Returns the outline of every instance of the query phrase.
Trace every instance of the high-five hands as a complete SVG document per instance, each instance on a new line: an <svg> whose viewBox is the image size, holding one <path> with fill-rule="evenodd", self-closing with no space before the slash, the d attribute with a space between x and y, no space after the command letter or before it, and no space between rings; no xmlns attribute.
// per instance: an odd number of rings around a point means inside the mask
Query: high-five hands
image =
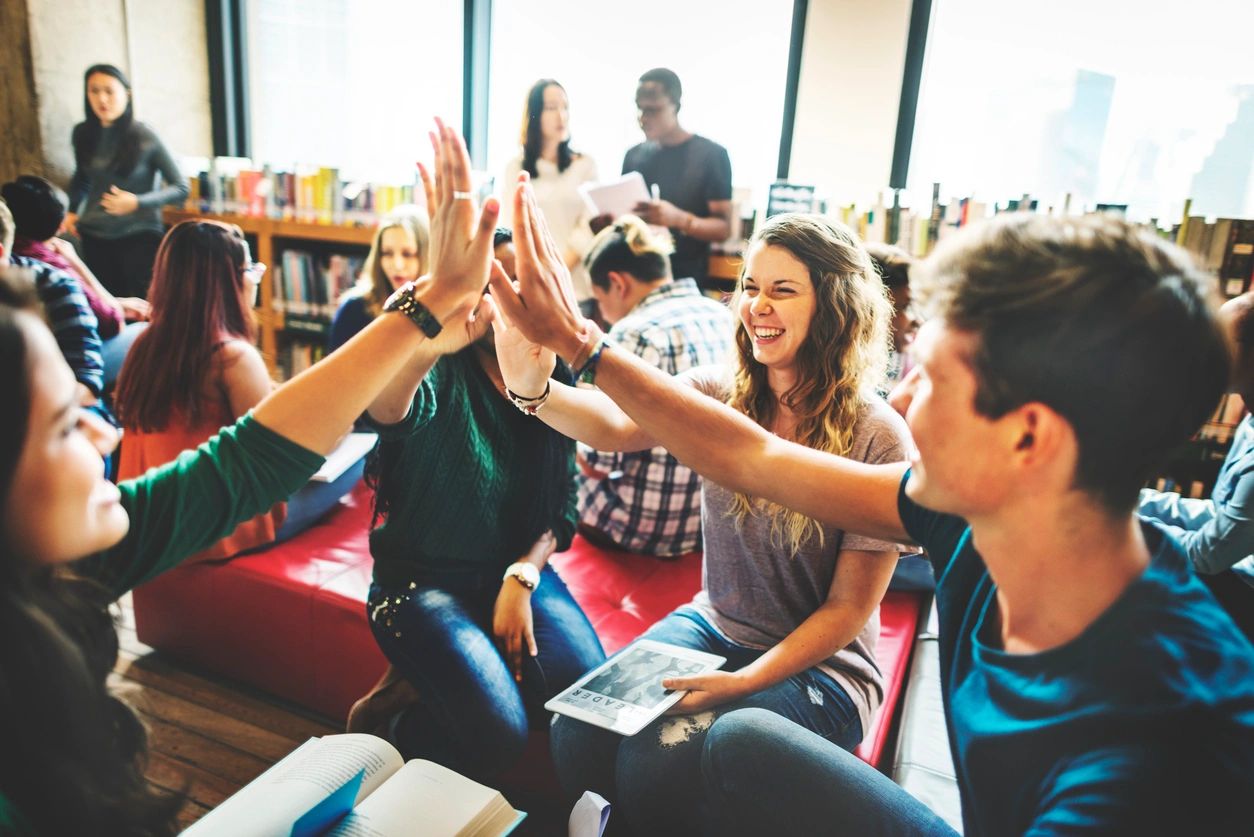
<svg viewBox="0 0 1254 837"><path fill-rule="evenodd" d="M428 132L435 155L432 172L420 163L419 168L426 194L430 225L430 249L429 288L425 289L424 300L430 296L442 310L428 304L438 315L451 310L468 311L475 307L487 284L492 255L492 243L500 206L496 198L489 198L477 214L472 192L471 167L466 146L458 133L437 118L436 131Z"/></svg>
<svg viewBox="0 0 1254 837"><path fill-rule="evenodd" d="M531 342L551 349L568 361L576 357L594 334L590 323L579 312L567 268L559 250L535 201L535 196L524 171L514 195L514 238L517 280L516 286L501 272L492 272L491 291L497 308L508 318L511 327L516 328Z"/></svg>

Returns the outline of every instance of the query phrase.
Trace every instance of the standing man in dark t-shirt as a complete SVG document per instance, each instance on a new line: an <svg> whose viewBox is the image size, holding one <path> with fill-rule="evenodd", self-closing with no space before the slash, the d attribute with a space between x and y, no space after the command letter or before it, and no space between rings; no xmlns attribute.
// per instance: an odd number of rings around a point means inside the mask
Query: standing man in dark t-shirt
<svg viewBox="0 0 1254 837"><path fill-rule="evenodd" d="M625 155L622 168L623 173L638 171L653 191L654 199L637 205L635 212L650 224L669 228L675 240L675 249L671 257L672 275L677 279L691 277L704 286L707 277L710 243L726 240L730 234L730 221L732 186L730 161L726 149L713 141L685 130L677 119L683 89L678 76L670 70L658 67L640 76L636 96L638 120L647 141L630 148Z"/></svg>

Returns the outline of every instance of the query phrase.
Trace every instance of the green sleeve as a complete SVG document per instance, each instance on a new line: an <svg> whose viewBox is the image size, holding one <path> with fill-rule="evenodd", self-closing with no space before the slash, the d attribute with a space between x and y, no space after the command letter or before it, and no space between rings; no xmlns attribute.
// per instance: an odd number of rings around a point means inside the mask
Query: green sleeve
<svg viewBox="0 0 1254 837"><path fill-rule="evenodd" d="M0 792L0 834L4 837L35 837L36 831L22 814L4 795Z"/></svg>
<svg viewBox="0 0 1254 837"><path fill-rule="evenodd" d="M136 479L119 484L122 504L130 518L130 529L122 541L107 552L84 561L78 569L86 575L96 577L118 595L169 568L234 531L238 524L263 512L300 489L325 459L258 423L250 413L197 448Z"/></svg>

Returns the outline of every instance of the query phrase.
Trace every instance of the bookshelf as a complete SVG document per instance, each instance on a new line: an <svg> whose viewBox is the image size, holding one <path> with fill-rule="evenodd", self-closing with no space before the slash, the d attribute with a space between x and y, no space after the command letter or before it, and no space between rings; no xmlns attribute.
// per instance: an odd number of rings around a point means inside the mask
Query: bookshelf
<svg viewBox="0 0 1254 837"><path fill-rule="evenodd" d="M281 268L283 252L304 242L322 246L339 245L364 255L374 236L374 226L352 226L270 218L263 216L204 212L168 207L164 211L164 222L170 226L189 219L207 218L237 225L253 243L253 258L269 266L260 286L256 311L258 321L259 347L272 375L277 376L281 366L278 362L280 342L287 332L285 313L274 304L278 293L275 282ZM738 277L741 259L737 254L713 253L710 258L709 275L713 278L733 283ZM318 339L304 328L289 335L305 340Z"/></svg>
<svg viewBox="0 0 1254 837"><path fill-rule="evenodd" d="M170 226L189 219L207 218L237 225L253 242L253 258L269 266L259 289L257 313L260 350L272 375L278 372L279 342L285 331L285 314L275 306L276 293L275 282L283 251L303 243L340 245L364 255L371 243L375 227L335 225L244 215L208 213L175 208L165 208L164 222ZM308 332L300 332L308 340Z"/></svg>

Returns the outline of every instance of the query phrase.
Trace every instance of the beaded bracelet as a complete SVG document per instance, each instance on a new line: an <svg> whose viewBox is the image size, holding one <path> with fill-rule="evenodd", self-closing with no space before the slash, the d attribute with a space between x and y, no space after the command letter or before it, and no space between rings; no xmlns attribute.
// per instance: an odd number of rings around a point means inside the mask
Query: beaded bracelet
<svg viewBox="0 0 1254 837"><path fill-rule="evenodd" d="M593 350L585 362L573 373L576 381L582 383L593 384L595 377L597 365L604 350L611 344L602 336Z"/></svg>
<svg viewBox="0 0 1254 837"><path fill-rule="evenodd" d="M550 381L546 381L543 393L537 397L525 397L515 393L507 387L505 391L508 398L520 411L530 416L534 416L547 401L551 393Z"/></svg>

